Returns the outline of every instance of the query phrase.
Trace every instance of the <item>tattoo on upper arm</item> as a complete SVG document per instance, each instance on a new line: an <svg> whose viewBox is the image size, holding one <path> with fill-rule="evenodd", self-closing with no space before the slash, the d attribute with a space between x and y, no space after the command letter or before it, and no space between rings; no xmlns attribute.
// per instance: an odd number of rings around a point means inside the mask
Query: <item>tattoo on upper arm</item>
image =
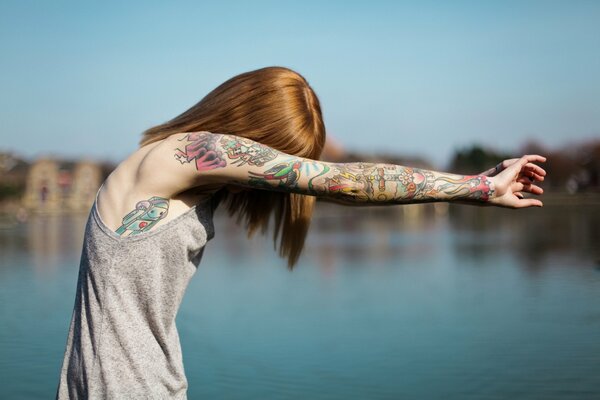
<svg viewBox="0 0 600 400"><path fill-rule="evenodd" d="M169 204L169 199L156 196L154 196L149 199L137 202L136 208L127 214L122 220L122 224L116 231L117 234L122 235L127 232L130 232L129 236L141 233L149 230L160 220L167 216Z"/></svg>
<svg viewBox="0 0 600 400"><path fill-rule="evenodd" d="M234 160L231 165L243 166L241 165L248 164L254 166L263 166L268 162L273 160L277 157L277 153L275 150L257 143L246 143L233 137L222 136L220 142L226 152L227 156L230 160Z"/></svg>
<svg viewBox="0 0 600 400"><path fill-rule="evenodd" d="M274 149L256 142L228 135L200 132L198 133L189 133L179 140L187 142L184 147L175 149L175 158L183 164L194 162L198 171L213 169L227 166L227 159L232 165L239 166L248 165L258 167L266 167L264 171L249 171L248 181L243 183L251 186L269 188L277 187L282 188L295 188L302 173L309 173L316 168L314 161L303 162L294 157L290 157ZM275 165L266 165L273 161Z"/></svg>
<svg viewBox="0 0 600 400"><path fill-rule="evenodd" d="M244 141L238 138L229 137L225 135L202 133L189 133L178 141L188 140L183 149L176 148L175 158L182 163L189 163L194 161L197 170L199 171L225 167L227 163L225 156L230 160L232 160L231 165L241 166L245 164L256 166L263 166L268 162L274 160L277 156L277 152L273 149L256 143ZM222 146L225 152L217 148L217 142Z"/></svg>
<svg viewBox="0 0 600 400"><path fill-rule="evenodd" d="M187 140L183 149L176 148L175 159L179 160L182 164L194 162L195 166L198 171L208 170L227 166L221 150L216 147L216 143L218 139L218 135L202 133L189 133L184 137L178 140L181 141Z"/></svg>

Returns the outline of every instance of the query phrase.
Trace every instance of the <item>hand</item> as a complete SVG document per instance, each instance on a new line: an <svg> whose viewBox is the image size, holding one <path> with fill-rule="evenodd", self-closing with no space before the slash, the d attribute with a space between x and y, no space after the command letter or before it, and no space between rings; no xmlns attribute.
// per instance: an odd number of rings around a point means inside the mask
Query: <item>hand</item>
<svg viewBox="0 0 600 400"><path fill-rule="evenodd" d="M494 195L489 199L489 203L497 206L511 208L521 208L535 206L542 207L543 203L539 200L535 199L525 199L522 192L529 192L533 194L539 195L543 193L543 189L533 183L537 181L543 181L547 171L532 163L536 161L541 162L547 161L545 157L538 155L526 155L518 159L513 159L505 160L496 167L496 172L488 170L490 178L493 182L494 186Z"/></svg>

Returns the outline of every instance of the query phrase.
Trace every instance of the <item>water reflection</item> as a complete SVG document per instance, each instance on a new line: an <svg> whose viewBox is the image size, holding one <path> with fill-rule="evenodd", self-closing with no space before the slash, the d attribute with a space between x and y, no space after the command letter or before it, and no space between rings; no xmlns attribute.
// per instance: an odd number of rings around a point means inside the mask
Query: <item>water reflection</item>
<svg viewBox="0 0 600 400"><path fill-rule="evenodd" d="M596 205L585 205L563 206L559 205L527 210L464 208L453 208L449 221L453 232L465 235L464 240L457 241L455 251L459 257L478 258L485 256L494 256L500 253L513 253L521 262L524 267L532 271L558 263L570 262L592 266L600 261L600 210Z"/></svg>
<svg viewBox="0 0 600 400"><path fill-rule="evenodd" d="M538 209L516 210L487 207L475 207L463 205L447 205L447 212L441 211L434 204L388 207L346 208L322 204L315 216L309 241L310 253L322 257L324 264L333 264L338 257L342 264L367 264L371 261L377 262L409 260L421 257L430 257L444 246L449 245L455 258L461 259L465 258L477 261L491 260L500 254L512 254L528 269L542 268L557 259L567 259L580 264L592 265L600 263L600 209L593 205L567 206L551 206Z"/></svg>
<svg viewBox="0 0 600 400"><path fill-rule="evenodd" d="M47 274L54 270L57 265L80 254L83 242L84 231L87 215L79 214L56 215L50 214L33 214L23 223L14 223L8 228L0 229L0 251L3 255L3 261L9 262L12 257L18 257L27 256L27 263L41 274Z"/></svg>
<svg viewBox="0 0 600 400"><path fill-rule="evenodd" d="M599 382L593 371L600 371L600 311L599 228L600 210L594 205L563 206L550 204L541 209L511 210L454 205L432 204L389 207L347 207L319 202L304 253L296 270L290 274L274 251L272 240L258 235L250 239L223 213L216 213L214 238L208 245L195 279L191 282L177 319L190 387L189 398L240 398L338 399L419 398L472 399L536 398L553 399L600 398ZM74 295L86 215L58 216L40 215L0 231L0 341L0 376L5 377L3 391L7 398L51 398L56 387ZM31 385L31 375L39 378Z"/></svg>
<svg viewBox="0 0 600 400"><path fill-rule="evenodd" d="M511 253L528 269L533 271L558 261L567 259L580 264L600 266L600 210L595 205L579 206L551 206L540 209L514 210L460 205L436 204L411 205L388 207L350 207L318 202L302 259L306 263L315 263L328 275L341 266L348 267L355 265L367 268L371 265L392 261L402 262L433 257L445 246L450 246L454 259L491 260L501 254ZM37 272L46 274L64 260L78 257L81 250L87 214L49 215L33 215L25 222L0 230L0 250L4 257L28 255L30 264ZM215 216L216 238L208 247L215 247L231 262L249 257L271 259L274 250L271 237L263 237L257 233L250 241L234 221L219 210Z"/></svg>

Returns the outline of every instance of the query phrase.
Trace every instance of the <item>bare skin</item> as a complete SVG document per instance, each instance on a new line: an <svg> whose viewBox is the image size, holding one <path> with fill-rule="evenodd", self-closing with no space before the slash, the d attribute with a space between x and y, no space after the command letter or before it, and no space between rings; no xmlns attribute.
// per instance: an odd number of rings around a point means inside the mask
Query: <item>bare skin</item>
<svg viewBox="0 0 600 400"><path fill-rule="evenodd" d="M188 210L211 192L209 188L202 188L194 186L182 176L173 176L174 170L167 171L155 166L166 141L162 140L142 147L131 154L116 167L103 184L98 194L98 211L103 221L112 231L119 232L123 230L125 217L134 210L139 202L155 197L160 197L166 199L166 215L145 230L152 229L167 223ZM126 229L120 236L128 236L135 233L130 229Z"/></svg>
<svg viewBox="0 0 600 400"><path fill-rule="evenodd" d="M383 163L334 163L312 160L283 153L257 142L231 135L202 132L176 134L138 149L118 166L108 178L99 194L98 203L99 212L108 228L128 234L137 234L165 223L183 213L202 198L224 187L233 192L244 190L268 190L316 196L347 205L385 205L436 202L451 202L482 206L495 206L511 208L521 208L544 205L537 199L524 197L524 193L539 195L544 191L535 183L543 181L546 172L535 163L545 162L545 157L538 155L526 155L518 159L505 160L496 167L475 175L463 175Z"/></svg>

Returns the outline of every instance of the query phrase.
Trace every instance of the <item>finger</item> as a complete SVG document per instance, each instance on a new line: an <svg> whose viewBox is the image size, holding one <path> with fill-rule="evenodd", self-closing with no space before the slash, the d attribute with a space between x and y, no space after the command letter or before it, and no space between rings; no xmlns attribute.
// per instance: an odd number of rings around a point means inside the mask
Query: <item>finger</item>
<svg viewBox="0 0 600 400"><path fill-rule="evenodd" d="M546 157L539 155L535 154L531 154L529 155L525 155L521 158L525 157L526 158L531 162L535 162L536 161L541 162L545 162L546 161Z"/></svg>
<svg viewBox="0 0 600 400"><path fill-rule="evenodd" d="M522 159L523 157L526 158L529 163L527 164L531 164L531 166L537 169L538 167L541 171L543 169L539 166L535 164L537 163L541 163L546 162L546 157L542 156L538 154L527 154L520 158Z"/></svg>
<svg viewBox="0 0 600 400"><path fill-rule="evenodd" d="M538 166L534 164L529 163L527 164L526 164L521 172L524 175L532 177L536 180L540 181L544 180L544 176L546 175L546 171Z"/></svg>
<svg viewBox="0 0 600 400"><path fill-rule="evenodd" d="M535 206L536 207L543 207L543 203L540 200L536 199L526 198L528 199L523 198L525 199L520 199L515 202L514 205L515 208L523 208Z"/></svg>
<svg viewBox="0 0 600 400"><path fill-rule="evenodd" d="M524 197L524 195L520 192L516 192L513 194L519 198L519 199L523 199Z"/></svg>
<svg viewBox="0 0 600 400"><path fill-rule="evenodd" d="M518 158L513 158L511 159L507 159L503 161L500 163L501 167L501 171L502 170L508 167L513 164L520 159Z"/></svg>
<svg viewBox="0 0 600 400"><path fill-rule="evenodd" d="M529 183L515 182L510 186L513 192L513 193L520 192L527 192L538 195L543 193L544 192L542 188L534 184Z"/></svg>
<svg viewBox="0 0 600 400"><path fill-rule="evenodd" d="M523 182L517 181L515 182L513 182L510 186L511 191L514 193L523 191L525 187L525 185Z"/></svg>
<svg viewBox="0 0 600 400"><path fill-rule="evenodd" d="M527 183L537 181L542 182L545 178L536 174L529 172L521 172L517 180L523 180L523 183Z"/></svg>
<svg viewBox="0 0 600 400"><path fill-rule="evenodd" d="M533 163L536 161L543 162L547 159L545 157L537 155L524 155L514 163L507 169L513 168L512 172L518 169L520 171L524 172L528 172L532 171L537 174L541 176L546 175L546 171L541 168Z"/></svg>
<svg viewBox="0 0 600 400"><path fill-rule="evenodd" d="M545 178L536 174L531 174L533 175L527 178L532 182L536 182L535 181L541 182L545 180Z"/></svg>
<svg viewBox="0 0 600 400"><path fill-rule="evenodd" d="M531 163L529 163L525 166L528 171L532 171L534 173L538 175L544 176L547 174L545 170L539 166L535 164Z"/></svg>
<svg viewBox="0 0 600 400"><path fill-rule="evenodd" d="M545 157L538 155L525 155L516 162L510 166L511 170L511 173L517 173L515 172L520 171L523 173L527 171L531 171L533 169L537 172L536 165L532 163L535 161L543 162L547 159ZM544 170L540 168L539 172L545 174ZM525 166L530 165L527 167Z"/></svg>
<svg viewBox="0 0 600 400"><path fill-rule="evenodd" d="M534 173L531 175L531 179L535 181L540 181L540 182L545 180L545 177Z"/></svg>
<svg viewBox="0 0 600 400"><path fill-rule="evenodd" d="M516 162L520 160L520 158L512 158L510 159L506 159L499 163L494 170L494 172L500 172ZM535 170L538 174L545 175L545 171L541 168L532 163L530 163L526 165L528 166L528 167ZM532 157L530 156L526 156L530 158ZM542 157L540 156L535 156L538 157Z"/></svg>
<svg viewBox="0 0 600 400"><path fill-rule="evenodd" d="M516 181L524 184L525 185L529 184L533 184L537 181L534 178L522 176L519 176L516 180ZM543 179L542 180L538 180L540 183Z"/></svg>
<svg viewBox="0 0 600 400"><path fill-rule="evenodd" d="M536 185L532 184L527 184L529 185L524 185L524 187L522 191L527 192L534 194L543 194L543 192L544 192L542 188Z"/></svg>
<svg viewBox="0 0 600 400"><path fill-rule="evenodd" d="M511 174L516 174L521 171L524 166L529 162L528 156L523 156L516 162L506 169L508 172L509 170Z"/></svg>

